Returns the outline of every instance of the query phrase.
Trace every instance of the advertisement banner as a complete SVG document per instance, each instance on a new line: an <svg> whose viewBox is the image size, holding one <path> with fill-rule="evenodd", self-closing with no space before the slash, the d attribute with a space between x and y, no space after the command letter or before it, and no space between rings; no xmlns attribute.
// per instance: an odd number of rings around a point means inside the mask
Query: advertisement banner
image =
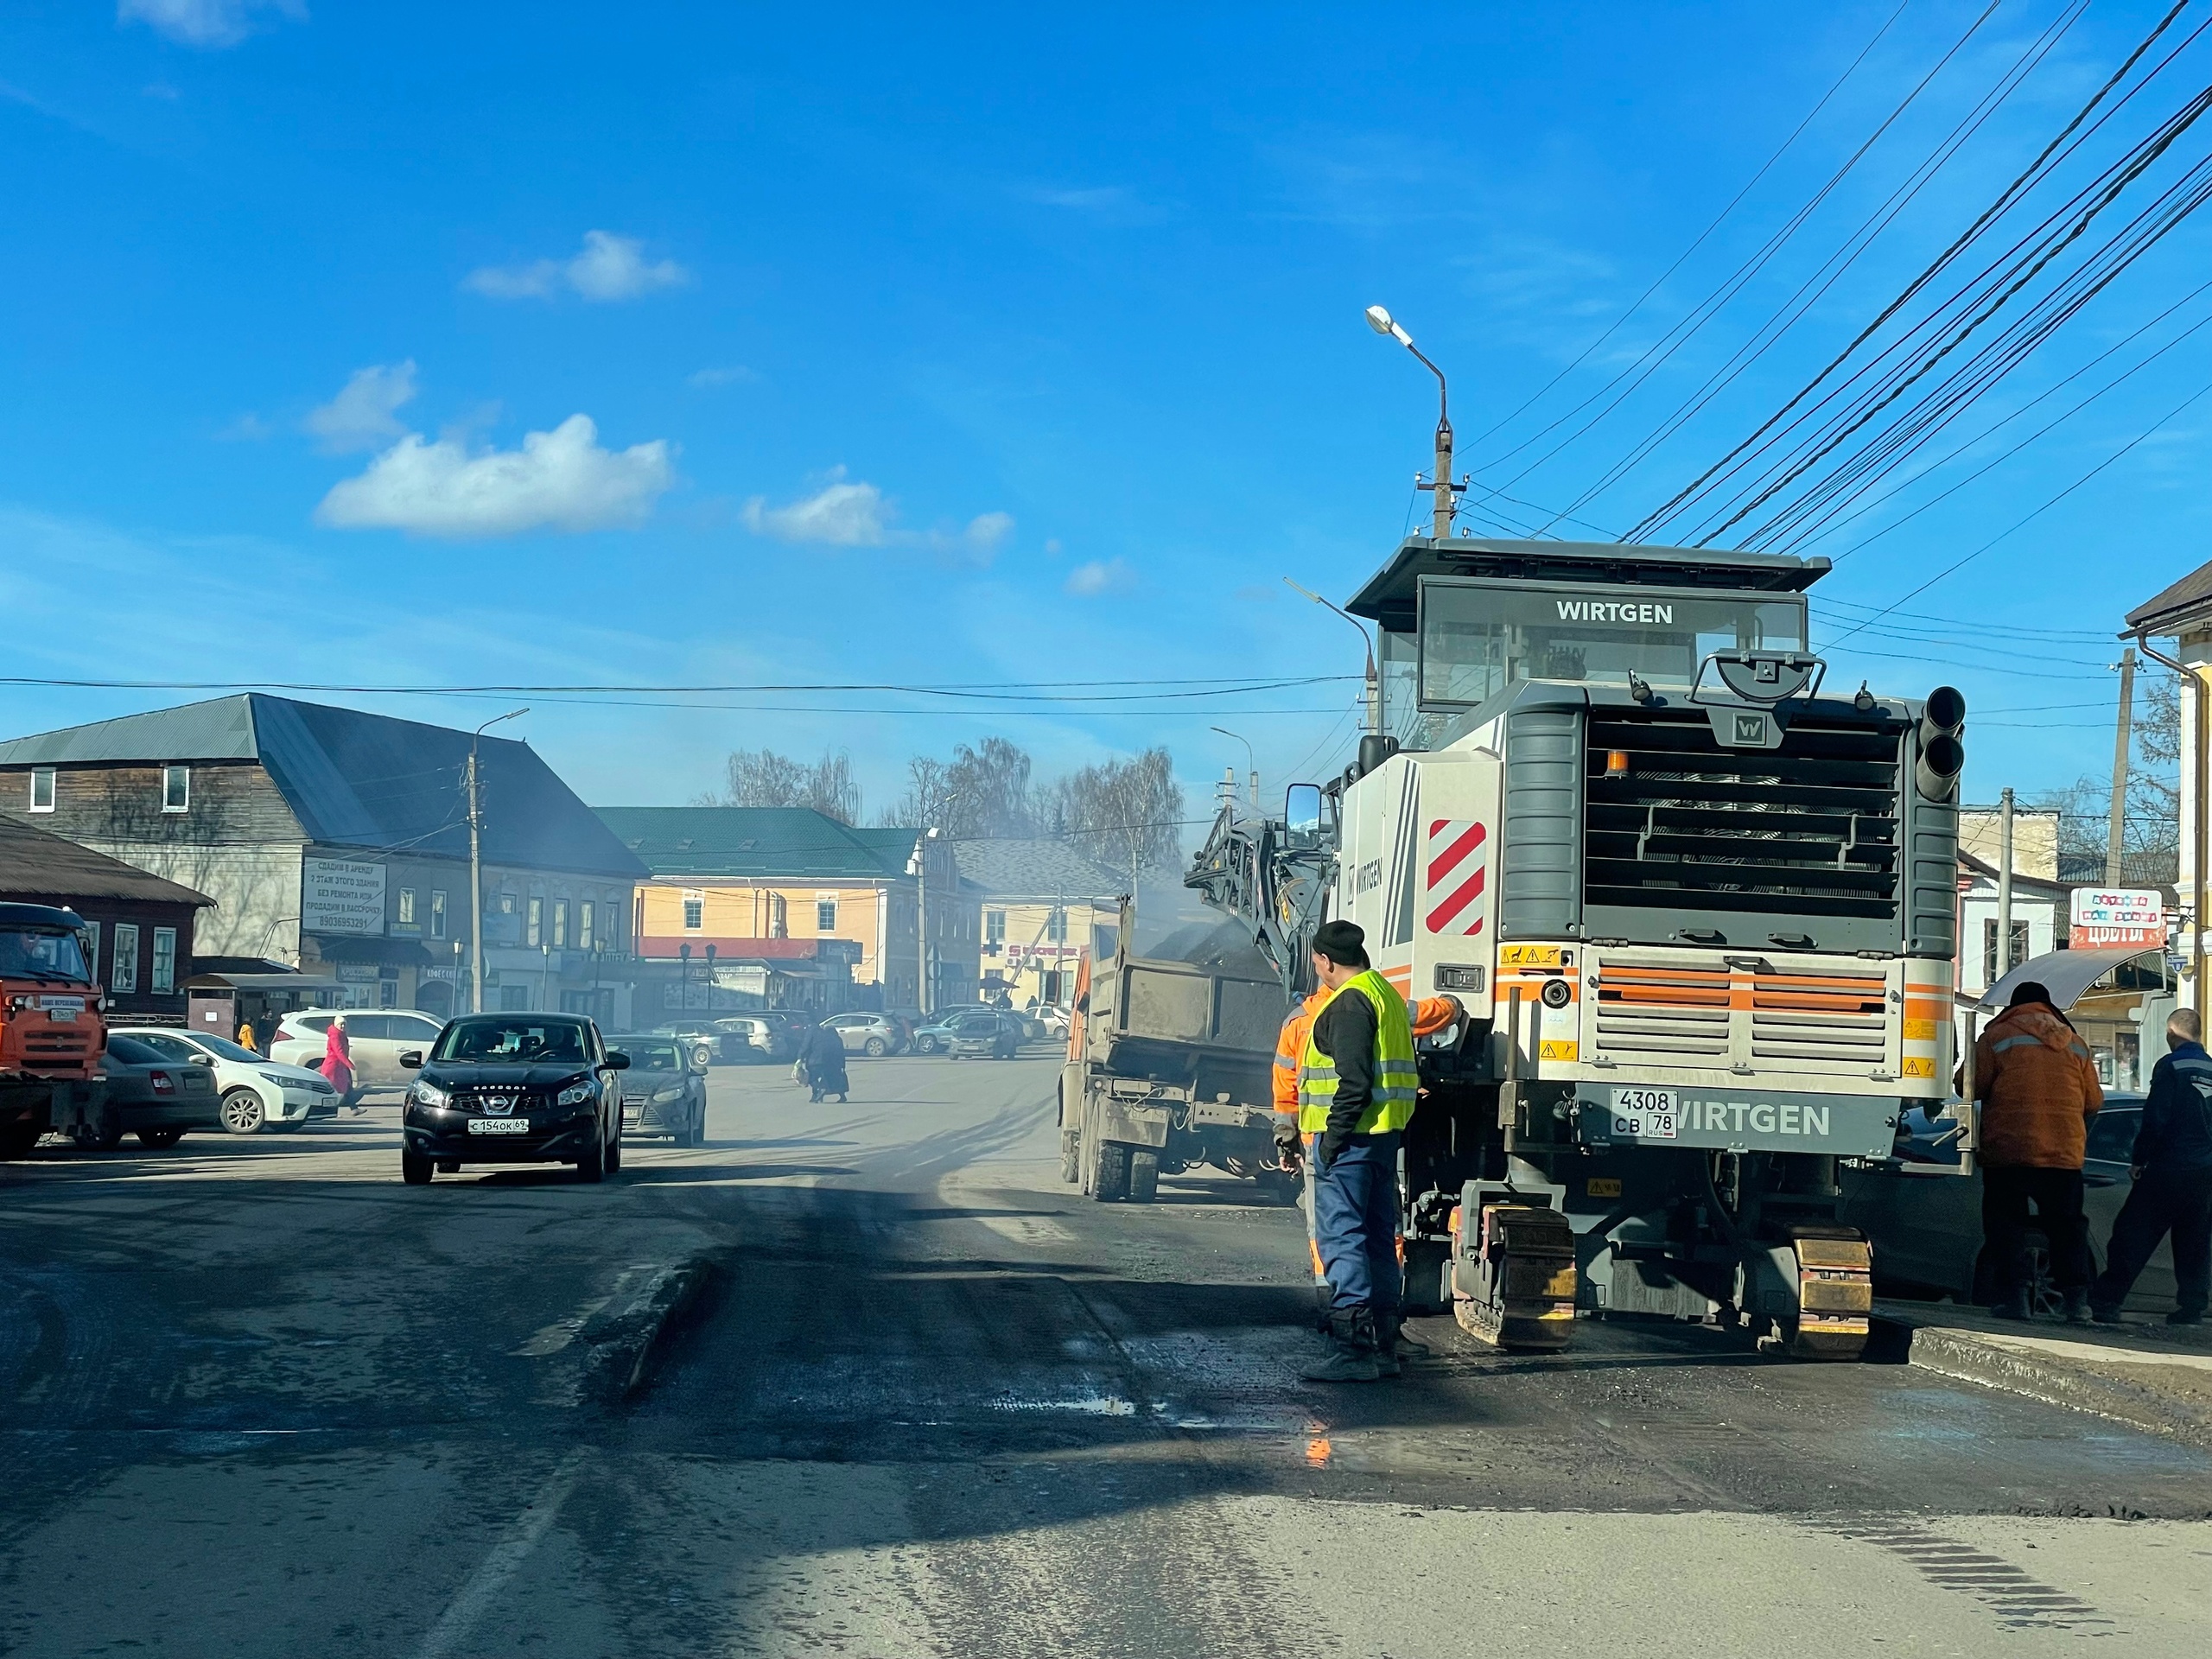
<svg viewBox="0 0 2212 1659"><path fill-rule="evenodd" d="M2069 919L2069 949L2131 947L2150 948L2164 945L2167 938L2162 897L2156 890L2103 889L2083 887L2072 890Z"/></svg>
<svg viewBox="0 0 2212 1659"><path fill-rule="evenodd" d="M310 857L303 859L300 921L304 931L324 933L381 937L385 930L385 866L379 863Z"/></svg>

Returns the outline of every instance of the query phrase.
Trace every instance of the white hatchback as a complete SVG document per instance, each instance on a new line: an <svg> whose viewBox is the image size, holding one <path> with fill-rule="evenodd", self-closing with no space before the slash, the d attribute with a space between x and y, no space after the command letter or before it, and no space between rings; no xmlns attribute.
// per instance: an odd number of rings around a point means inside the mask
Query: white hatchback
<svg viewBox="0 0 2212 1659"><path fill-rule="evenodd" d="M206 1065L211 1069L219 1095L222 1127L233 1135L252 1134L269 1127L298 1127L318 1108L327 1112L336 1105L334 1087L316 1071L272 1060L228 1039L169 1027L117 1027L118 1034L126 1034L180 1063Z"/></svg>

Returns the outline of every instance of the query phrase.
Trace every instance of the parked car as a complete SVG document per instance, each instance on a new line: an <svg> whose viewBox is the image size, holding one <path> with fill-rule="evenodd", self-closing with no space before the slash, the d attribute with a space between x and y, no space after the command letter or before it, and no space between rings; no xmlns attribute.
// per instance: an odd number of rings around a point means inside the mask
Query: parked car
<svg viewBox="0 0 2212 1659"><path fill-rule="evenodd" d="M679 1038L689 1042L703 1056L702 1064L730 1064L744 1057L741 1052L741 1045L714 1022L702 1019L689 1019L666 1022L653 1027L651 1034Z"/></svg>
<svg viewBox="0 0 2212 1659"><path fill-rule="evenodd" d="M619 1074L630 1067L627 1054L607 1047L594 1023L583 1015L518 1012L464 1015L446 1025L429 1054L408 1050L400 1064L419 1072L407 1090L403 1121L402 1178L407 1184L427 1184L435 1172L458 1173L468 1163L565 1162L575 1166L580 1179L594 1183L620 1168L623 1092Z"/></svg>
<svg viewBox="0 0 2212 1659"><path fill-rule="evenodd" d="M159 1150L175 1146L188 1129L218 1127L221 1118L214 1072L207 1065L176 1060L131 1035L111 1032L99 1070L105 1079L105 1133L91 1138L91 1143L111 1150L126 1133L135 1134L144 1147Z"/></svg>
<svg viewBox="0 0 2212 1659"><path fill-rule="evenodd" d="M905 1034L895 1022L879 1013L852 1013L834 1016L826 1022L838 1035L847 1052L876 1057L898 1052L905 1046Z"/></svg>
<svg viewBox="0 0 2212 1659"><path fill-rule="evenodd" d="M438 1016L414 1010L348 1010L321 1009L284 1014L270 1045L270 1059L315 1070L325 1056L328 1030L340 1012L345 1013L346 1038L354 1073L354 1090L343 1104L371 1091L405 1087L409 1078L397 1057L404 1052L429 1049L436 1040L443 1022Z"/></svg>
<svg viewBox="0 0 2212 1659"><path fill-rule="evenodd" d="M1027 1033L1020 1015L997 1010L971 1010L954 1016L948 1023L949 1051L953 1059L971 1058L1011 1059L1015 1058Z"/></svg>
<svg viewBox="0 0 2212 1659"><path fill-rule="evenodd" d="M799 1034L815 1023L815 1016L803 1011L770 1009L755 1012L751 1017L765 1021L780 1034L784 1046L778 1058L795 1058L798 1052Z"/></svg>
<svg viewBox="0 0 2212 1659"><path fill-rule="evenodd" d="M720 1039L723 1058L739 1063L767 1063L792 1057L794 1052L790 1039L781 1027L760 1016L723 1017L712 1022Z"/></svg>
<svg viewBox="0 0 2212 1659"><path fill-rule="evenodd" d="M320 1108L326 1113L336 1110L335 1089L320 1073L298 1065L277 1063L227 1039L187 1030L126 1027L120 1031L176 1064L199 1064L209 1069L218 1091L221 1127L235 1135L254 1134L266 1128L291 1128L303 1123Z"/></svg>
<svg viewBox="0 0 2212 1659"><path fill-rule="evenodd" d="M1069 1036L1071 1019L1071 1010L1065 1007L1045 1004L1033 1010L1033 1016L1044 1028L1046 1038L1064 1042Z"/></svg>
<svg viewBox="0 0 2212 1659"><path fill-rule="evenodd" d="M995 1015L999 1011L980 1004L971 1004L937 1011L917 1026L913 1033L912 1045L914 1053L928 1054L946 1052L950 1045L953 1023L966 1015Z"/></svg>
<svg viewBox="0 0 2212 1659"><path fill-rule="evenodd" d="M623 1136L666 1136L677 1146L697 1147L705 1143L706 1081L702 1068L694 1063L693 1052L679 1039L641 1034L607 1038L609 1048L628 1055L631 1065L620 1076Z"/></svg>
<svg viewBox="0 0 2212 1659"><path fill-rule="evenodd" d="M1876 1283L1887 1294L1950 1296L1961 1304L1986 1304L1993 1298L1992 1264L1983 1259L1980 1212L1982 1183L1979 1172L1965 1177L1940 1172L1960 1163L1953 1121L1908 1113L1891 1162L1840 1173L1846 1199L1840 1219L1864 1230L1872 1243ZM2130 1159L2145 1097L2139 1092L2113 1091L2090 1123L2083 1174L2093 1258L2099 1263L2132 1182ZM2162 1242L2130 1297L2129 1306L2171 1308L2176 1291L2170 1243ZM2040 1234L2031 1230L2031 1306L2040 1314L2055 1314L2063 1303L2050 1270L2047 1246Z"/></svg>

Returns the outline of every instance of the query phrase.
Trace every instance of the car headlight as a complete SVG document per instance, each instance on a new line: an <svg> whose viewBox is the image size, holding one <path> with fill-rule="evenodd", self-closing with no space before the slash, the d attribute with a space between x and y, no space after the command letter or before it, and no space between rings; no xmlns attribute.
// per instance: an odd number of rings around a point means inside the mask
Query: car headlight
<svg viewBox="0 0 2212 1659"><path fill-rule="evenodd" d="M305 1085L303 1079L272 1071L264 1071L257 1073L261 1077L283 1090L296 1090Z"/></svg>
<svg viewBox="0 0 2212 1659"><path fill-rule="evenodd" d="M574 1084L561 1091L556 1098L556 1104L564 1107L583 1104L593 1099L595 1092L594 1085L589 1080Z"/></svg>
<svg viewBox="0 0 2212 1659"><path fill-rule="evenodd" d="M444 1108L449 1103L449 1097L447 1090L425 1079L418 1078L411 1084L408 1092L408 1099L415 1103L429 1108Z"/></svg>
<svg viewBox="0 0 2212 1659"><path fill-rule="evenodd" d="M683 1085L678 1084L664 1088L655 1092L652 1098L658 1103L671 1103L682 1100L687 1092Z"/></svg>

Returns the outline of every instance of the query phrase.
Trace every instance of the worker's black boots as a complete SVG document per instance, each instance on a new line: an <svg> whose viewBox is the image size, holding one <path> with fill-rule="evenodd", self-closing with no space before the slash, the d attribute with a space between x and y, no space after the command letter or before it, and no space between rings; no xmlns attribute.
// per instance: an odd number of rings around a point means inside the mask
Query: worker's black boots
<svg viewBox="0 0 2212 1659"><path fill-rule="evenodd" d="M1330 1319L1329 1351L1322 1359L1301 1371L1301 1377L1306 1381L1335 1382L1371 1382L1399 1371L1394 1358L1386 1370L1378 1357L1376 1323L1370 1309L1333 1310Z"/></svg>

